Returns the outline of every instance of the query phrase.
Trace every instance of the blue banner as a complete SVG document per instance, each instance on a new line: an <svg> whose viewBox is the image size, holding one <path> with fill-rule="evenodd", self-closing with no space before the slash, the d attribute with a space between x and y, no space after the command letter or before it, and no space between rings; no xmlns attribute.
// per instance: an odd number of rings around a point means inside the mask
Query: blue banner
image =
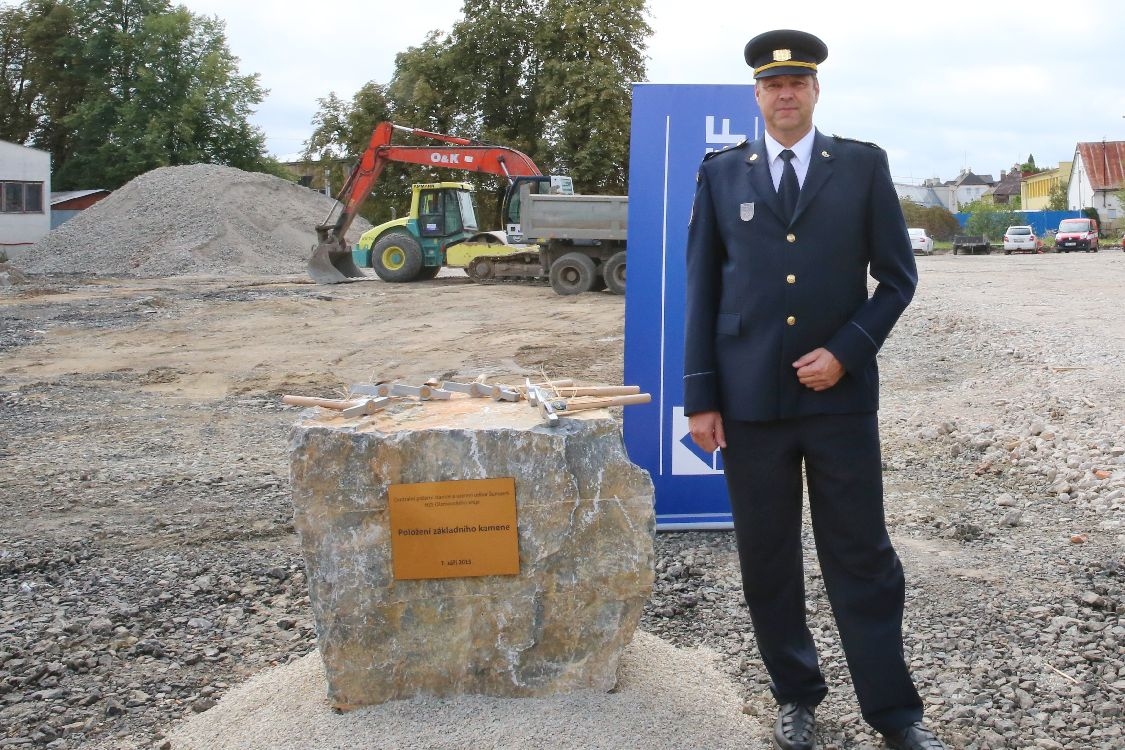
<svg viewBox="0 0 1125 750"><path fill-rule="evenodd" d="M706 153L759 137L762 126L752 85L688 85L634 84L632 98L624 380L653 395L653 403L624 409L624 439L631 460L649 471L655 484L657 528L665 530L692 528L730 528L731 517L719 453L705 454L691 441L682 407L684 284L684 251L698 168Z"/></svg>

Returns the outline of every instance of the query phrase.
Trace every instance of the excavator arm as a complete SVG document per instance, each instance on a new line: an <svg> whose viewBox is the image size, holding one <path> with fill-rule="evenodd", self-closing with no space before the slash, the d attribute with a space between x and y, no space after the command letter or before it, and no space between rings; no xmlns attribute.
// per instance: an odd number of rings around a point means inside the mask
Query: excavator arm
<svg viewBox="0 0 1125 750"><path fill-rule="evenodd" d="M318 242L308 263L309 275L318 283L337 283L365 275L354 263L345 235L388 162L404 163L497 175L512 181L516 177L541 175L540 170L526 154L507 147L483 144L462 138L381 122L374 129L368 146L340 192L337 204L324 222L316 227ZM417 146L393 145L391 141L395 130L441 142L447 145Z"/></svg>

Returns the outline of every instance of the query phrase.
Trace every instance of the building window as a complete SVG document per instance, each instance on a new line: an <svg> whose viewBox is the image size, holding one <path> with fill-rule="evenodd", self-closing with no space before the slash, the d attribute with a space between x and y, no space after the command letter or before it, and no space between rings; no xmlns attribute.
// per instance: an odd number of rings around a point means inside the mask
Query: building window
<svg viewBox="0 0 1125 750"><path fill-rule="evenodd" d="M43 213L43 182L23 182L5 181L0 183L0 213Z"/></svg>

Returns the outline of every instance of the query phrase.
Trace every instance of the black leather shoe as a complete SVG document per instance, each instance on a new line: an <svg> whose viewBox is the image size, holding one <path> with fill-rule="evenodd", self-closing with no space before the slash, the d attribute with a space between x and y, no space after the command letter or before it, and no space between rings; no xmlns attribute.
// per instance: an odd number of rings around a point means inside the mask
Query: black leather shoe
<svg viewBox="0 0 1125 750"><path fill-rule="evenodd" d="M947 750L945 745L928 729L923 726L921 722L916 722L896 732L885 735L886 745L893 750Z"/></svg>
<svg viewBox="0 0 1125 750"><path fill-rule="evenodd" d="M775 743L782 750L815 750L815 721L813 708L795 703L787 703L780 706L774 734Z"/></svg>

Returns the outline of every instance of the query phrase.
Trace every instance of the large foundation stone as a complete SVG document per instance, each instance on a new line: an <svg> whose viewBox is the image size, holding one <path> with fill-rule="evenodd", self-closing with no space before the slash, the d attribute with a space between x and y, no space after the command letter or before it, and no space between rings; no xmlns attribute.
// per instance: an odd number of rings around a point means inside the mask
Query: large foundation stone
<svg viewBox="0 0 1125 750"><path fill-rule="evenodd" d="M405 405L368 417L348 419L318 410L306 411L292 432L291 475L296 524L306 563L313 611L332 705L347 708L422 695L478 694L509 697L534 697L585 689L611 690L615 686L618 660L635 631L653 582L653 486L647 473L627 460L618 425L605 411L581 412L550 428L541 425L536 411L526 405L467 398ZM390 485L508 477L515 479L519 558L519 575L417 580L394 579L388 489Z"/></svg>

